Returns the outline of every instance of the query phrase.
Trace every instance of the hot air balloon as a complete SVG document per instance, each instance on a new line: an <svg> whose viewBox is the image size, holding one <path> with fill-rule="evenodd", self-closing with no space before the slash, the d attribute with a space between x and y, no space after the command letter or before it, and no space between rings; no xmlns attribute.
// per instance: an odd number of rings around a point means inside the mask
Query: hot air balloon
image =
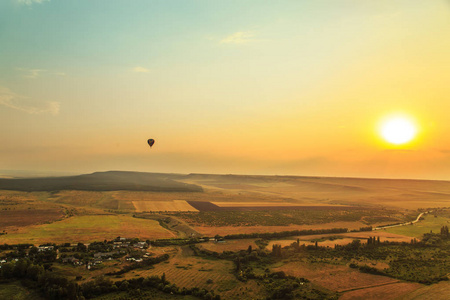
<svg viewBox="0 0 450 300"><path fill-rule="evenodd" d="M155 142L155 140L153 139L148 139L148 141L147 141L150 147L152 147Z"/></svg>

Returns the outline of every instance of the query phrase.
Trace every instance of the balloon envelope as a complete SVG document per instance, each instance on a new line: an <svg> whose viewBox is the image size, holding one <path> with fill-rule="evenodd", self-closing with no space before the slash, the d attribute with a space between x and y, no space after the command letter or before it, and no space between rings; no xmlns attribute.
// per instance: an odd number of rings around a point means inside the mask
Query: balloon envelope
<svg viewBox="0 0 450 300"><path fill-rule="evenodd" d="M155 140L153 139L148 139L148 141L147 141L150 147L152 147L155 142Z"/></svg>

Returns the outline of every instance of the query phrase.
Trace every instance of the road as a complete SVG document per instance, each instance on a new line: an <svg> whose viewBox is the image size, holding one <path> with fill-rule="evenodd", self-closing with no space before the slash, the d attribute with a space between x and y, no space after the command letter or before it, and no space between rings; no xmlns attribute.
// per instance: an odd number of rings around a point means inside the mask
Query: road
<svg viewBox="0 0 450 300"><path fill-rule="evenodd" d="M387 228L391 228L396 227L410 225L418 222L423 215L426 214L430 213L432 211L428 211L426 212L420 213L414 221L402 223L400 224L390 225L384 226L380 226L373 229L374 230L379 230Z"/></svg>

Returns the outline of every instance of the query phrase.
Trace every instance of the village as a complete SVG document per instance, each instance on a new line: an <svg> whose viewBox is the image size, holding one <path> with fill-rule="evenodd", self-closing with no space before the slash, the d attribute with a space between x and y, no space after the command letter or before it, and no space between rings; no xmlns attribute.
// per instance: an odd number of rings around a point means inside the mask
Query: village
<svg viewBox="0 0 450 300"><path fill-rule="evenodd" d="M39 261L44 263L57 262L64 264L71 264L75 266L84 266L86 269L91 270L107 261L115 259L123 260L129 262L140 263L154 255L148 251L151 249L150 241L141 241L136 238L130 238L118 237L112 241L95 242L86 244L80 243L76 244L66 243L58 245L54 244L47 244L36 246L29 244L9 245L5 244L0 246L0 269L3 264L13 261L17 261L22 258L27 258Z"/></svg>
<svg viewBox="0 0 450 300"><path fill-rule="evenodd" d="M137 238L126 238L121 236L109 241L86 243L65 243L57 245L53 243L49 243L37 246L37 247L32 244L0 245L0 270L3 264L10 262L16 262L20 259L29 259L44 264L49 264L54 262L86 268L88 270L93 270L97 269L106 262L116 260L120 262L119 264L132 263L141 263L162 254L167 251L157 246L164 246L168 244L185 244L198 243L210 241L217 243L225 243L224 238L219 236L212 238L205 237L201 238L179 239L165 239L150 241L151 240L142 241ZM156 251L152 252L152 244L160 248Z"/></svg>

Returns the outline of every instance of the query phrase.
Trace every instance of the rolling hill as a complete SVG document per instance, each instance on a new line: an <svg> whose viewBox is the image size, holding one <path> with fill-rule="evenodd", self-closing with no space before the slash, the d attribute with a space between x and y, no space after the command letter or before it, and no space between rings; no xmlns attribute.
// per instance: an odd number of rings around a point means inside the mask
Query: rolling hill
<svg viewBox="0 0 450 300"><path fill-rule="evenodd" d="M0 189L8 190L29 191L42 191L73 190L105 191L118 190L143 191L166 192L201 192L204 190L199 185L178 182L173 180L183 175L171 174L152 173L117 171L109 171L107 172L97 172L90 174L79 175L75 176L57 177L32 178L12 179L0 179Z"/></svg>

